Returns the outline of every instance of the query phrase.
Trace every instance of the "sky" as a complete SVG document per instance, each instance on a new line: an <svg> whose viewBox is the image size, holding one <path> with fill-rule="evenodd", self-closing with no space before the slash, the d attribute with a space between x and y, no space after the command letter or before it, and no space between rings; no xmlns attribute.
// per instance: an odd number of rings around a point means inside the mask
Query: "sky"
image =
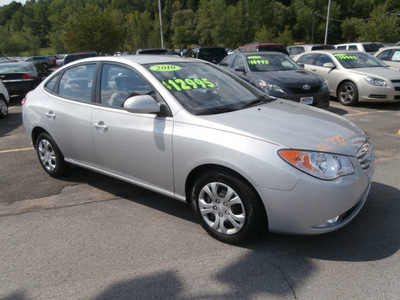
<svg viewBox="0 0 400 300"><path fill-rule="evenodd" d="M12 2L14 0L0 0L0 6L3 6L8 4ZM25 0L16 0L14 1L19 2L23 4L27 1Z"/></svg>

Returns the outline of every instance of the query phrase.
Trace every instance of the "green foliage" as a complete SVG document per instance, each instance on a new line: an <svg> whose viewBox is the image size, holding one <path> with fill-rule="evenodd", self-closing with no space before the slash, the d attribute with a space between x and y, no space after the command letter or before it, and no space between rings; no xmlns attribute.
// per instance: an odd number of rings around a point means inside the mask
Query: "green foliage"
<svg viewBox="0 0 400 300"><path fill-rule="evenodd" d="M76 50L94 50L104 53L111 53L115 51L132 51L139 48L161 47L158 0L29 0L23 5L15 1L0 8L0 50L2 54L38 53L39 49L50 47L59 53ZM164 46L172 48L185 48L191 45L219 45L231 48L255 41L265 42L277 41L287 45L295 42L324 43L328 0L161 0ZM364 40L386 42L397 42L400 38L399 24L400 4L399 0L332 0L328 36L328 43L332 44L349 41Z"/></svg>
<svg viewBox="0 0 400 300"><path fill-rule="evenodd" d="M63 38L67 51L71 51L94 50L100 53L112 53L120 49L123 43L123 32L121 29L122 25L119 21L117 12L110 9L107 9L103 11L97 6L89 4L68 18L64 27Z"/></svg>

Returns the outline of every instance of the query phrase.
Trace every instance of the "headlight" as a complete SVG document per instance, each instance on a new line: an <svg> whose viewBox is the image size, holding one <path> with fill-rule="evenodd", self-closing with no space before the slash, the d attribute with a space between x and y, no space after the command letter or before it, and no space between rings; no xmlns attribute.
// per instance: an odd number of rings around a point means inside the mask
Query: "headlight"
<svg viewBox="0 0 400 300"><path fill-rule="evenodd" d="M372 77L365 77L364 79L371 85L376 86L380 86L387 87L387 82L384 80Z"/></svg>
<svg viewBox="0 0 400 300"><path fill-rule="evenodd" d="M327 88L328 87L328 83L325 79L322 86L324 87L322 88Z"/></svg>
<svg viewBox="0 0 400 300"><path fill-rule="evenodd" d="M354 168L349 158L345 156L320 152L316 152L297 150L280 150L279 153L280 157L282 158L291 165L308 174L321 179L328 180L332 180L342 176L348 175L354 173Z"/></svg>
<svg viewBox="0 0 400 300"><path fill-rule="evenodd" d="M265 81L261 80L259 82L260 87L269 91L279 92L285 94L286 94L282 89L280 86L275 85L266 83Z"/></svg>

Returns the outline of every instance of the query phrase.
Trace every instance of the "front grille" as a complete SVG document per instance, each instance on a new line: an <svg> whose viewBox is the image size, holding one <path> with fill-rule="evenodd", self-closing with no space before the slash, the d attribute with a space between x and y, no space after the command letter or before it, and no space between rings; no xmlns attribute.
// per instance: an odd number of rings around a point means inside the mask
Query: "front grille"
<svg viewBox="0 0 400 300"><path fill-rule="evenodd" d="M365 174L370 178L371 178L374 170L375 157L374 156L374 150L372 145L369 140L367 140L358 151L356 156Z"/></svg>
<svg viewBox="0 0 400 300"><path fill-rule="evenodd" d="M392 83L400 83L400 79L398 80L391 80Z"/></svg>
<svg viewBox="0 0 400 300"><path fill-rule="evenodd" d="M311 86L311 88L307 90L305 90L301 87L288 87L288 90L294 94L310 94L317 93L319 91L320 87L319 85L315 86Z"/></svg>
<svg viewBox="0 0 400 300"><path fill-rule="evenodd" d="M396 92L397 91L400 91L400 87L395 87Z"/></svg>

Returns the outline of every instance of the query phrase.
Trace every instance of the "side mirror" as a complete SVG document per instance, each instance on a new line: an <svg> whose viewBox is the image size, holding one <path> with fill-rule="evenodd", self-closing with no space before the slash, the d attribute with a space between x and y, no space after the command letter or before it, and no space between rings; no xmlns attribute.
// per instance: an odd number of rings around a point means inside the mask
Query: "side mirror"
<svg viewBox="0 0 400 300"><path fill-rule="evenodd" d="M240 72L241 72L245 73L246 71L244 67L242 66L236 66L235 69L235 71Z"/></svg>
<svg viewBox="0 0 400 300"><path fill-rule="evenodd" d="M141 113L146 114L153 113L158 114L160 111L160 105L151 96L147 95L140 95L138 96L134 96L129 98L124 102L123 106L126 111L133 113Z"/></svg>
<svg viewBox="0 0 400 300"><path fill-rule="evenodd" d="M336 66L332 63L331 62L323 64L323 67L334 69L335 67Z"/></svg>
<svg viewBox="0 0 400 300"><path fill-rule="evenodd" d="M304 69L305 67L306 66L302 63L298 63L299 66Z"/></svg>

